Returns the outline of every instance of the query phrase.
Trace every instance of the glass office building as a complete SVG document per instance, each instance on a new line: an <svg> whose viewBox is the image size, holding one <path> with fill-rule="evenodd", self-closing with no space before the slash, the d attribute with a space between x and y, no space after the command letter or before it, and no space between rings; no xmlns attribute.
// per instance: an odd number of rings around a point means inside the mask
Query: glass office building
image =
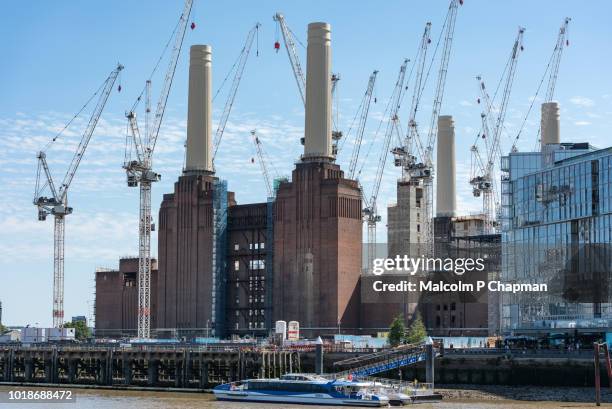
<svg viewBox="0 0 612 409"><path fill-rule="evenodd" d="M505 333L573 331L597 330L603 332L612 325L612 304L609 296L612 292L608 285L612 268L609 247L612 240L612 148L596 150L586 143L547 144L542 152L513 152L502 158L502 282L529 284L547 284L547 291L525 291L502 294L502 328Z"/></svg>

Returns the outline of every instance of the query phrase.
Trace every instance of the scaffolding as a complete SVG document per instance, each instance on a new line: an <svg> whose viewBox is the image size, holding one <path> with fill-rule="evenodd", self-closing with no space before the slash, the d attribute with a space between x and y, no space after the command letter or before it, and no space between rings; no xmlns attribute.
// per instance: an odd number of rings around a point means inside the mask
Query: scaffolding
<svg viewBox="0 0 612 409"><path fill-rule="evenodd" d="M266 313L265 326L268 331L272 331L273 327L273 319L272 315L273 301L272 295L273 291L273 280L274 270L273 265L274 243L274 212L275 198L271 197L267 199L266 228L266 250L267 248L265 265L266 281L265 307Z"/></svg>
<svg viewBox="0 0 612 409"><path fill-rule="evenodd" d="M212 298L211 319L213 331L213 336L223 336L225 332L225 297L227 277L226 276L226 249L227 227L228 212L227 193L227 181L218 179L214 181L213 196L213 219L212 278Z"/></svg>

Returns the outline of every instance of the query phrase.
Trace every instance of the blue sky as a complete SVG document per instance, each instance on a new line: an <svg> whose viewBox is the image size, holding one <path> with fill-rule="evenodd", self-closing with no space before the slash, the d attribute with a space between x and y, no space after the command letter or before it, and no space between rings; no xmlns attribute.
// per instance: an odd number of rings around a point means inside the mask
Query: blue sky
<svg viewBox="0 0 612 409"><path fill-rule="evenodd" d="M4 303L3 323L51 325L52 251L52 221L38 222L32 200L36 165L35 154L88 98L119 60L126 67L121 77L122 93L113 92L71 190L70 203L76 211L66 221L65 316L91 314L96 267L116 267L119 257L137 254L138 190L126 188L122 166L125 129L124 111L132 104L159 55L181 11L183 1L6 1L0 5L0 151L0 191L4 200L0 210L0 300ZM300 150L299 140L303 132L303 109L285 52L274 53L276 27L271 16L281 10L295 33L303 43L308 21L328 21L332 26L333 70L343 76L338 88L340 128L346 130L355 113L372 69L380 70L375 93L378 101L373 107L364 142L367 151L403 58L413 58L425 23L432 21L432 39L436 42L448 5L448 1L239 1L209 2L195 0L193 19L197 27L187 33L156 152L155 165L163 180L153 187L153 207L156 214L163 193L170 192L183 164L187 92L187 45L210 43L213 47L213 82L216 90L239 53L247 33L257 20L262 24L258 39L259 57L251 54L216 162L218 175L227 179L240 204L265 200L265 189L258 164L250 163L255 154L248 131L256 128L273 166L280 175L289 175ZM612 3L604 1L499 1L467 0L459 10L442 114L453 114L456 124L458 201L461 213L476 212L482 207L467 184L470 163L469 148L481 124L475 76L481 73L491 88L498 82L519 25L527 28L508 111L503 150L507 150L534 96L564 16L571 16L570 47L564 52L555 97L561 104L562 141L588 141L600 147L612 145L608 140L612 114L612 81L609 74L612 32L608 19L612 12ZM84 125L80 120L47 154L57 178L65 169ZM385 240L386 204L393 201L397 167L386 167L379 202L383 219L378 231L379 242ZM540 116L538 100L518 146L522 151L533 148ZM361 178L368 196L380 152L379 144L374 144ZM432 97L431 80L424 96L419 122L428 123ZM339 155L339 162L346 170L350 156L350 141ZM219 117L225 97L223 92L215 103L215 120ZM152 79L156 98L162 78ZM407 117L408 103L399 115ZM298 50L305 66L305 51Z"/></svg>

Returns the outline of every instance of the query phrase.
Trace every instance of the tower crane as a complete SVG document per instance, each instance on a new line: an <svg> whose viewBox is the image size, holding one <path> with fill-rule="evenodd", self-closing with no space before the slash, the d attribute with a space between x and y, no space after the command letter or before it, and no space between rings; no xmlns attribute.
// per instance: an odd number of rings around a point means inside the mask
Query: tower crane
<svg viewBox="0 0 612 409"><path fill-rule="evenodd" d="M505 120L509 100L516 72L518 58L523 48L523 37L525 29L520 26L505 70L502 79L504 86L499 107L495 107L487 91L481 76L477 77L484 102L484 111L481 115L483 126L481 136L471 148L472 158L472 174L470 180L475 198L483 196L483 212L485 219L485 230L491 234L496 227L496 209L498 201L494 174L497 161L500 156L500 149L501 135ZM484 140L485 146L484 158L482 158L477 144L480 139ZM491 126L487 123L496 111L497 115ZM492 128L492 135L488 132Z"/></svg>
<svg viewBox="0 0 612 409"><path fill-rule="evenodd" d="M152 166L153 155L165 111L167 101L171 88L177 64L193 4L193 0L186 0L177 25L172 34L175 38L174 43L152 124L149 119L151 111L150 99L151 79L146 80L145 91L145 132L143 137L140 133L135 110L142 97L137 99L131 110L126 113L131 134L127 137L131 143L126 148L126 159L123 166L127 175L127 186L132 187L140 186L139 229L138 297L138 338L150 338L151 334L150 322L151 304L151 259L150 250L151 232L154 228L151 215L151 189L152 183L160 180L160 175L153 171ZM131 147L135 151L136 159L131 159ZM152 73L157 70L158 63Z"/></svg>
<svg viewBox="0 0 612 409"><path fill-rule="evenodd" d="M516 145L525 126L536 100L536 98L539 94L547 75L548 77L547 89L544 102L551 102L553 99L555 89L562 55L564 48L569 46L568 32L571 19L570 17L565 17L559 31L555 45L543 75L540 81L535 94L525 116L524 117L519 130L514 140L511 150L516 152L517 148ZM538 129L536 141L536 148L540 143L540 135L541 129Z"/></svg>
<svg viewBox="0 0 612 409"><path fill-rule="evenodd" d="M353 179L355 176L355 172L358 160L366 124L372 98L374 87L378 72L376 69L370 76L366 90L358 111L359 121L356 131L355 144L354 144L349 166L349 179Z"/></svg>
<svg viewBox="0 0 612 409"><path fill-rule="evenodd" d="M274 196L274 191L272 183L269 172L267 167L263 150L262 144L259 138L256 134L256 130L252 130L251 135L255 146L258 159L261 170L263 175L268 197Z"/></svg>
<svg viewBox="0 0 612 409"><path fill-rule="evenodd" d="M427 136L423 145L419 163L416 158L406 161L406 166L403 173L416 183L422 183L425 202L425 219L422 242L428 255L434 255L433 208L433 152L436 140L438 116L442 105L449 62L452 46L458 6L463 4L463 0L451 0L442 30L444 40L436 84L431 117ZM416 123L412 122L410 127L416 128Z"/></svg>
<svg viewBox="0 0 612 409"><path fill-rule="evenodd" d="M213 143L214 148L213 159L213 163L220 145L224 131L232 109L246 64L255 38L261 25L260 23L256 23L254 27L249 32L245 43L236 62L230 71L230 74L235 69L233 80L229 92L215 135Z"/></svg>
<svg viewBox="0 0 612 409"><path fill-rule="evenodd" d="M416 70L414 90L410 109L407 133L403 141L403 145L395 148L391 151L395 158L394 165L402 167L403 175L407 169L416 162L417 154L414 150L420 148L422 157L424 155L423 148L418 135L416 117L420 104L420 100L423 92L425 83L424 72L428 47L431 42L430 34L431 30L431 24L429 21L425 27L423 35L419 45L416 60Z"/></svg>
<svg viewBox="0 0 612 409"><path fill-rule="evenodd" d="M377 200L389 150L390 142L393 135L399 131L399 119L398 114L400 107L404 90L404 85L407 65L409 60L405 59L401 66L395 86L388 105L389 116L387 122L381 153L370 198L366 201L364 197L364 203L366 206L363 210L363 215L367 225L367 238L368 242L367 249L367 254L368 268L372 267L375 255L376 237L376 225L381 219L377 209Z"/></svg>
<svg viewBox="0 0 612 409"><path fill-rule="evenodd" d="M569 46L568 33L569 24L572 18L566 17L561 25L553 53L551 59L551 63L550 74L545 98L545 102L551 102L553 98L561 60L562 54L565 46Z"/></svg>
<svg viewBox="0 0 612 409"><path fill-rule="evenodd" d="M306 82L304 73L301 67L301 64L297 53L294 35L287 25L283 14L278 12L273 16L273 20L277 22L281 32L287 53L294 75L303 104L305 105L305 84ZM280 44L277 40L275 43L275 48L278 52L280 48Z"/></svg>
<svg viewBox="0 0 612 409"><path fill-rule="evenodd" d="M65 217L73 212L73 208L68 206L68 191L84 155L117 78L124 67L118 63L116 68L111 72L102 85L79 112L80 113L98 93L100 94L95 107L64 177L58 189L52 177L46 158L46 149L57 139L61 132L41 151L37 154L38 164L36 183L33 203L38 207L38 221L44 221L48 215L54 215L54 265L53 288L53 327L58 328L63 326L64 310L64 255L65 233ZM50 197L42 196L48 187ZM65 130L79 113L63 128ZM43 181L42 171L46 180Z"/></svg>
<svg viewBox="0 0 612 409"><path fill-rule="evenodd" d="M277 24L281 32L287 53L303 104L305 107L306 85L305 76L296 49L296 39L294 34L288 26L282 13L278 12L272 17ZM336 115L332 115L333 126L332 137L332 150L334 157L337 153L338 149L338 144L342 137L342 132L338 130L337 124ZM331 73L331 93L334 100L336 96L337 84L341 77L339 73ZM276 41L274 45L275 50L278 52L280 48L280 42ZM336 104L333 104L334 108L337 112Z"/></svg>

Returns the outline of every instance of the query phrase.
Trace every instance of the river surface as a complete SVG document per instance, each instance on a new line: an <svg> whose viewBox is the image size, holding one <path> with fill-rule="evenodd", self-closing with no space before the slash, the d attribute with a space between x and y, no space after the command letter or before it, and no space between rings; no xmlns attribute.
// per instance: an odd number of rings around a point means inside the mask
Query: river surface
<svg viewBox="0 0 612 409"><path fill-rule="evenodd" d="M115 390L79 389L70 389L76 400L71 403L28 402L12 403L7 404L6 400L8 391L39 390L51 390L51 388L40 388L0 386L0 408L28 409L26 408L41 409L47 408L56 409L111 409L122 408L135 409L139 408L156 409L280 409L326 409L330 407L256 403L244 403L222 402L215 401L211 394L200 393L132 391ZM505 400L487 401L446 401L432 403L424 403L418 404L417 408L422 409L541 409L564 408L594 408L594 404L567 402L534 402ZM612 404L602 404L602 407L612 408Z"/></svg>

